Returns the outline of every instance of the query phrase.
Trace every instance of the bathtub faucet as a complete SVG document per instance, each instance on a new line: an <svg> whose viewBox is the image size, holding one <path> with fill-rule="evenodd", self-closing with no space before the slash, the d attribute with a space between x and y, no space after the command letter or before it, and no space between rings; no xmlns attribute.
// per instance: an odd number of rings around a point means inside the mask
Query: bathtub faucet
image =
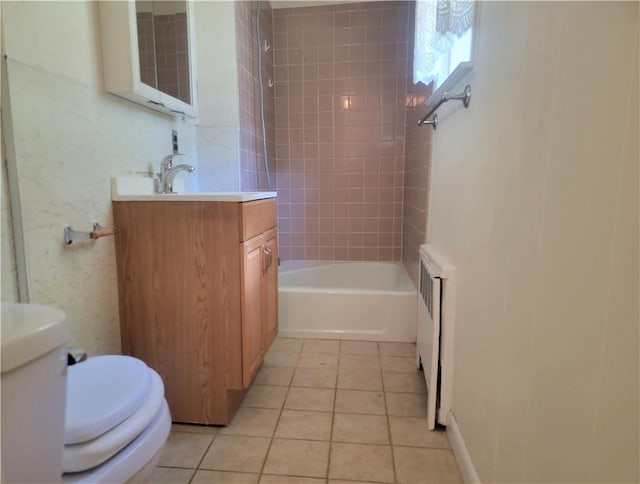
<svg viewBox="0 0 640 484"><path fill-rule="evenodd" d="M177 173L181 171L186 171L190 173L196 170L194 166L186 164L180 164L173 167L173 156L181 156L178 154L171 154L164 157L161 163L161 167L159 175L158 188L158 193L175 193L173 190L173 182Z"/></svg>

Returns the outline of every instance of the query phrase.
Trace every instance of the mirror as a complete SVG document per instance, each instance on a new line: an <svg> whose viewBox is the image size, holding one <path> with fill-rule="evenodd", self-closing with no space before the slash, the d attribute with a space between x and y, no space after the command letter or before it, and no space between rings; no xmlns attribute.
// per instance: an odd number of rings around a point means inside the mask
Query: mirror
<svg viewBox="0 0 640 484"><path fill-rule="evenodd" d="M136 0L136 19L138 34L138 45L140 65L140 78L143 83L191 105L191 95L190 66L188 37L187 0Z"/></svg>
<svg viewBox="0 0 640 484"><path fill-rule="evenodd" d="M152 109L174 116L197 118L195 59L193 5L191 0L148 0L108 1L99 1L100 36L101 34L105 87L107 91Z"/></svg>

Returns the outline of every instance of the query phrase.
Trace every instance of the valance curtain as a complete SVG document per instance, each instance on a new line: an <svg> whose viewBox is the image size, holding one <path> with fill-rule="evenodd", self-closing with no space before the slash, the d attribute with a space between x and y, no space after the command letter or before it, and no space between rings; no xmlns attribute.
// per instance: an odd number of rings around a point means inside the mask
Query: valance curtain
<svg viewBox="0 0 640 484"><path fill-rule="evenodd" d="M474 1L466 0L416 0L415 17L415 28L413 74L414 83L421 82L428 84L440 75L442 69L448 67L448 61L443 63L443 59L448 59L450 51L456 39L460 37L472 27L474 15Z"/></svg>

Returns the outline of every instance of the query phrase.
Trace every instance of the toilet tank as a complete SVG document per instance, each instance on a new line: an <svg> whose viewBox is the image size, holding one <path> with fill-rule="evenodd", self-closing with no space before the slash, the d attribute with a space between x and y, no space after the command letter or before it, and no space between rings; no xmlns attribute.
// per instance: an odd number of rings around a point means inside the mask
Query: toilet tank
<svg viewBox="0 0 640 484"><path fill-rule="evenodd" d="M63 439L66 396L67 353L66 347L70 334L65 313L53 307L40 305L7 303L3 302L1 308L0 332L1 350L1 418L2 424L1 447L1 482L14 483L46 483L59 482L62 474Z"/></svg>

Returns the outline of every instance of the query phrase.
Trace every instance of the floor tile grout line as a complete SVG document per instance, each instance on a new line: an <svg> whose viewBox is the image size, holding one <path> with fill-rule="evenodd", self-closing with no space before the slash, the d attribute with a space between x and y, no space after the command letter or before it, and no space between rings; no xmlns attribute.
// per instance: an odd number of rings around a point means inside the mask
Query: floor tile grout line
<svg viewBox="0 0 640 484"><path fill-rule="evenodd" d="M385 408L385 413L387 424L388 436L391 455L392 470L393 474L394 483L398 483L398 477L395 462L395 457L392 436L391 431L391 427L388 408L385 388L384 377L382 366L382 355L379 359L380 363L380 367L382 383L382 388L384 400Z"/></svg>
<svg viewBox="0 0 640 484"><path fill-rule="evenodd" d="M331 419L331 426L329 440L329 444L327 465L327 469L325 479L328 482L330 474L333 436L335 419L335 413L337 398L338 381L339 377L339 371L341 356L342 343L339 341L339 349L337 361L337 365L335 383L333 390L334 395Z"/></svg>
<svg viewBox="0 0 640 484"><path fill-rule="evenodd" d="M189 478L188 484L192 484L191 483L195 477L195 476L198 471L198 469L193 469L191 475L190 480Z"/></svg>
<svg viewBox="0 0 640 484"><path fill-rule="evenodd" d="M258 474L258 482L260 482L272 447L280 420L284 411L285 404L291 388L291 384L295 373L295 368L291 375L285 396L282 402L278 416L266 451L260 471ZM296 362L296 366L300 357L304 343L300 346L300 350L297 353Z"/></svg>
<svg viewBox="0 0 640 484"><path fill-rule="evenodd" d="M335 378L332 387L306 386L297 386L292 383L297 368L312 369L298 366L304 351L305 339L300 339L301 343L298 351L289 353L296 354L295 365L287 367L274 366L269 368L291 369L291 374L287 385L275 385L267 383L254 383L258 386L285 387L286 391L279 408L258 406L249 408L268 410L278 410L278 416L269 438L269 444L260 470L257 475L259 480L264 473L269 454L275 439L279 424L285 409L286 402L292 388L304 388L320 390L332 390L333 396L332 411L327 411L315 409L288 409L294 411L302 411L326 414L331 414L331 427L329 441L329 451L325 481L329 479L332 447L333 443L341 443L390 447L395 482L397 482L393 447L440 450L452 453L451 448L413 445L402 445L394 446L391 437L390 415L387 399L387 394L421 394L425 392L399 391L386 391L384 377L385 373L398 374L406 374L410 372L394 371L384 371L382 360L382 351L380 347L380 342L375 342L376 354L368 353L345 353L343 346L344 342L340 340L330 340L338 343L338 353L307 352L310 354L332 356L336 354L337 368L316 367L315 369L330 369L335 371ZM340 442L334 441L335 421L337 401L338 384L343 356L370 357L376 356L378 360L378 370L381 380L385 411L384 415L387 421L389 443L355 442ZM206 432L185 432L177 428L175 432L185 434L211 435L211 439L195 469L191 467L157 466L193 471L189 482L193 481L197 472L202 469L201 465L220 434L218 431L212 435ZM354 388L344 388L341 390L374 393L380 392L377 390ZM366 416L375 416L376 414L353 412L338 412L342 414ZM321 439L305 439L287 438L291 440L297 440L313 442L321 442L326 441ZM350 370L361 370L374 369L364 366L360 368L343 368ZM227 434L232 436L255 437L250 435ZM216 470L221 472L244 473L241 471L228 471ZM401 356L406 357L406 355L384 355L388 356ZM397 417L408 417L403 414ZM424 418L418 417L407 416L411 418Z"/></svg>
<svg viewBox="0 0 640 484"><path fill-rule="evenodd" d="M327 478L315 477L311 477L303 475L295 474L283 474L265 473L264 476L281 477L281 476L288 477L292 477L297 478L306 479L323 480L321 481L327 482ZM362 484L362 481L360 481L360 484ZM359 481L355 481L353 482L357 482Z"/></svg>
<svg viewBox="0 0 640 484"><path fill-rule="evenodd" d="M300 438L294 437L279 437L275 436L273 437L282 440L292 440L304 442L329 442L341 444L351 444L384 447L402 447L420 449L426 449L448 451L452 451L452 449L448 447L438 447L433 445L395 444L376 442L370 442L347 440L323 439ZM222 437L237 437L259 439L270 439L270 437L246 434L223 434ZM159 465L156 467L183 469L208 470L219 470L215 469L186 467L175 466ZM384 417L381 415L369 415L359 414L357 415ZM231 472L244 472L242 471L228 471ZM351 416L356 414L347 414ZM287 411L291 409L283 409ZM330 412L325 412L323 413L327 414Z"/></svg>
<svg viewBox="0 0 640 484"><path fill-rule="evenodd" d="M216 431L208 445L207 448L201 457L189 481L189 483L191 483L195 477L195 476L200 469L200 465L201 465L213 444L213 443L219 435L219 431Z"/></svg>

